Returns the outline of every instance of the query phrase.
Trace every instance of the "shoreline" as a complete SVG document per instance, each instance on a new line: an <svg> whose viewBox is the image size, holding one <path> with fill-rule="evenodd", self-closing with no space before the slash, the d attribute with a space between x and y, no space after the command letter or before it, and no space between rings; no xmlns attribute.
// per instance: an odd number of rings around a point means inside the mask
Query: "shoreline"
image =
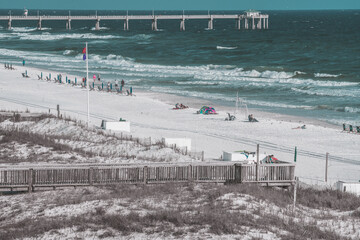
<svg viewBox="0 0 360 240"><path fill-rule="evenodd" d="M200 109L201 107L206 105L214 107L217 110L228 112L232 114L234 113L235 105L235 100L234 103L234 107L233 108L220 103L217 103L208 99L196 98L198 97L184 96L167 93L159 93L149 90L140 89L135 91L138 93L142 93L151 98L173 106L177 103L182 103L189 106L191 108ZM341 129L342 126L337 124L328 122L325 120L321 120L314 118L301 116L291 115L280 113L268 111L259 110L251 108L248 108L248 114L254 114L256 118L262 119L260 118L271 119L280 121L291 122L301 124L308 124L336 129ZM52 77L52 82L54 81L53 79L56 74L61 74L54 71L51 71L34 67L25 67L16 65L17 68L23 68L24 70L28 68L32 71L38 71L36 74L43 72L51 73ZM82 77L70 74L66 75L64 71L60 73L64 76L62 77L69 76L72 80L76 77L78 80L78 85L80 85ZM238 113L241 117L244 121L247 121L247 116L243 113ZM104 88L105 88L107 81L104 81ZM101 84L102 82L99 83L96 79L96 84ZM92 80L88 83L92 82Z"/></svg>
<svg viewBox="0 0 360 240"><path fill-rule="evenodd" d="M233 112L233 108L219 105L199 99L166 94L162 94L134 89L134 97L99 91L90 91L90 115L91 125L100 126L102 119L116 121L121 117L131 122L131 134L137 137L151 137L156 140L164 137L177 138L191 138L193 151L205 151L205 160L219 159L224 151L230 152L240 150L255 151L256 144L260 144L261 153L273 154L282 161L293 162L295 146L298 150L298 156L295 173L302 181L312 184L324 184L324 168L326 152L330 153L329 184L332 184L339 180L359 181L360 171L360 162L358 150L360 146L360 135L343 132L341 127L328 124L315 120L253 110L248 110L260 121L256 123L251 123L246 119L239 118L234 121L223 121L227 116L226 112ZM2 67L0 71L0 109L40 111L56 113L56 105L60 103L60 111L68 116L79 120L86 121L86 109L87 90L79 86L73 87L69 84L54 84L54 80L50 83L45 80L37 80L37 76L41 71L47 75L50 71L54 78L57 72L27 67L17 66L15 71L6 70ZM215 107L218 115L209 115L195 114L202 105L211 105ZM189 105L190 109L178 110L171 110L177 102ZM31 78L23 78L20 73L27 69ZM297 129L305 124L307 129ZM68 75L73 80L74 75Z"/></svg>

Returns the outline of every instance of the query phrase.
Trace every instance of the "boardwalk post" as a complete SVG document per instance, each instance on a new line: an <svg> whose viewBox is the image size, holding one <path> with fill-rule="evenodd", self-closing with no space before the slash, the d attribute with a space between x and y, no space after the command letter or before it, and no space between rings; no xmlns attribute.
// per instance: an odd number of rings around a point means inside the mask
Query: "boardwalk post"
<svg viewBox="0 0 360 240"><path fill-rule="evenodd" d="M143 168L143 183L146 184L147 184L147 179L148 175L147 177L148 168L149 167L145 166Z"/></svg>
<svg viewBox="0 0 360 240"><path fill-rule="evenodd" d="M89 170L88 181L90 186L94 185L93 184L93 167L90 167Z"/></svg>
<svg viewBox="0 0 360 240"><path fill-rule="evenodd" d="M327 151L326 155L326 159L325 172L325 182L327 182L328 178L328 162L329 154Z"/></svg>
<svg viewBox="0 0 360 240"><path fill-rule="evenodd" d="M60 115L60 107L58 103L57 105L57 116L59 119Z"/></svg>
<svg viewBox="0 0 360 240"><path fill-rule="evenodd" d="M202 155L201 160L204 161L204 151L202 151Z"/></svg>
<svg viewBox="0 0 360 240"><path fill-rule="evenodd" d="M235 169L235 183L240 183L242 182L241 175L242 175L241 172L241 164L236 164L234 165Z"/></svg>
<svg viewBox="0 0 360 240"><path fill-rule="evenodd" d="M259 144L257 144L257 154L256 152L257 156L256 171L256 180L258 183L259 179Z"/></svg>
<svg viewBox="0 0 360 240"><path fill-rule="evenodd" d="M192 165L189 165L188 168L188 181L191 182L193 180L192 175Z"/></svg>
<svg viewBox="0 0 360 240"><path fill-rule="evenodd" d="M298 181L298 177L295 177L296 183L295 181L294 192L293 201L294 199L293 204L293 212L295 212L296 208L296 196Z"/></svg>
<svg viewBox="0 0 360 240"><path fill-rule="evenodd" d="M32 168L28 170L28 191L30 194L33 190L33 170Z"/></svg>

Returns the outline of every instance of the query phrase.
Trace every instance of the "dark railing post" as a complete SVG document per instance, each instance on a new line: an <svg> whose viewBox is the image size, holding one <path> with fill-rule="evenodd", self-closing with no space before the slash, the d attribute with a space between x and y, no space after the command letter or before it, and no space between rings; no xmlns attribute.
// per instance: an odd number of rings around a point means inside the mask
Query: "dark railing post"
<svg viewBox="0 0 360 240"><path fill-rule="evenodd" d="M290 179L288 180L294 181L295 179L295 166L294 165L289 167L290 169Z"/></svg>
<svg viewBox="0 0 360 240"><path fill-rule="evenodd" d="M88 179L89 185L93 185L93 167L91 167L89 168L89 172Z"/></svg>
<svg viewBox="0 0 360 240"><path fill-rule="evenodd" d="M259 182L259 144L257 144L257 153L256 151L257 156L256 171L256 181Z"/></svg>
<svg viewBox="0 0 360 240"><path fill-rule="evenodd" d="M149 167L145 166L143 168L143 183L146 184L147 184L147 172L148 168Z"/></svg>
<svg viewBox="0 0 360 240"><path fill-rule="evenodd" d="M192 175L192 165L189 165L188 168L188 181L191 182L193 180Z"/></svg>
<svg viewBox="0 0 360 240"><path fill-rule="evenodd" d="M242 181L242 170L241 172L242 167L241 164L237 164L233 165L235 166L235 182L237 183L241 183Z"/></svg>
<svg viewBox="0 0 360 240"><path fill-rule="evenodd" d="M33 170L32 168L28 170L28 191L30 194L33 190Z"/></svg>

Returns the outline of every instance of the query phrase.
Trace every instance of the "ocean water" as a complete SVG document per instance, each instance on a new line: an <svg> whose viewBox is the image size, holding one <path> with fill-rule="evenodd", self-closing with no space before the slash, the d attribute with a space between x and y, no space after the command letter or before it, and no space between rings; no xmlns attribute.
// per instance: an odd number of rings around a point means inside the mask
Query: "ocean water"
<svg viewBox="0 0 360 240"><path fill-rule="evenodd" d="M111 81L124 79L127 85L139 89L162 93L169 93L206 99L222 105L234 106L237 93L249 107L260 110L314 118L337 124L348 123L360 126L360 10L349 10L345 11L262 11L269 15L269 30L235 30L235 20L215 20L213 30L207 30L207 20L186 20L186 32L179 32L180 21L174 20L158 20L159 31L151 31L151 21L130 21L130 32L123 31L123 21L101 21L101 31L94 30L95 21L72 21L72 31L65 30L65 21L42 21L43 31L36 30L36 22L13 21L13 30L7 30L7 21L0 21L0 61L21 64L23 58L28 66L43 68L85 76L85 66L81 52L87 40L89 44L89 65L91 74L101 74L102 81ZM40 15L67 15L69 11L40 11ZM71 15L94 15L95 11L71 11ZM126 14L124 11L99 11L98 15ZM132 11L128 15L145 14L151 15L151 11ZM181 14L175 11L157 11L156 14ZM188 11L187 14L207 14L207 12ZM13 10L12 15L21 15L23 11ZM240 11L213 12L214 13L243 13ZM0 15L8 15L8 10L0 10ZM37 15L36 10L30 10L29 15Z"/></svg>

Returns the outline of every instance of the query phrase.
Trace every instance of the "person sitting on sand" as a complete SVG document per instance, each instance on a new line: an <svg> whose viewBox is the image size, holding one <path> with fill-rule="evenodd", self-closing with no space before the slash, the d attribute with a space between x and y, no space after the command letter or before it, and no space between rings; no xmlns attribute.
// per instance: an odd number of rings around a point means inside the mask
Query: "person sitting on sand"
<svg viewBox="0 0 360 240"><path fill-rule="evenodd" d="M248 116L249 122L258 122L258 120L253 117L253 114L251 114Z"/></svg>
<svg viewBox="0 0 360 240"><path fill-rule="evenodd" d="M180 106L181 110L182 109L188 108L188 106L186 106L181 103Z"/></svg>

